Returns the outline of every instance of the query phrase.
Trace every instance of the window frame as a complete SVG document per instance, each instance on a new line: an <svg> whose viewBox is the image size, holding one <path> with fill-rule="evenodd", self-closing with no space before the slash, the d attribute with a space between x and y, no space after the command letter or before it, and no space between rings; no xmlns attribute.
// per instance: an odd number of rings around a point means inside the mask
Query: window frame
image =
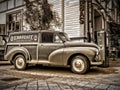
<svg viewBox="0 0 120 90"><path fill-rule="evenodd" d="M63 41L62 40L57 33L49 32L43 32L40 34L41 40L40 38L40 43L62 43ZM51 42L43 42L43 38L42 35L44 33L48 33L53 34L53 41ZM59 39L60 40L62 41L56 42L55 41L55 37L56 35ZM45 34L45 36L46 36L46 35Z"/></svg>
<svg viewBox="0 0 120 90"><path fill-rule="evenodd" d="M54 33L48 32L42 32L41 35L41 43L54 43ZM53 34L53 42L45 42L47 41L43 42L43 35L42 37L43 33L48 33L46 34L50 33L48 34ZM46 36L45 34L45 38L48 38Z"/></svg>
<svg viewBox="0 0 120 90"><path fill-rule="evenodd" d="M9 34L11 32L16 32L17 31L18 32L22 30L23 23L23 19L22 10L24 9L21 9L19 10L7 13L6 14L6 25L7 33ZM16 15L16 19L17 19L17 15L20 14L22 14L19 16L21 16L20 20L12 21L10 23L9 18L9 16L12 15L15 14ZM13 29L9 30L9 25L14 23L18 23L19 21L19 31L18 29L14 30ZM12 27L12 26L11 25L11 27ZM16 28L16 27L15 26L15 28Z"/></svg>

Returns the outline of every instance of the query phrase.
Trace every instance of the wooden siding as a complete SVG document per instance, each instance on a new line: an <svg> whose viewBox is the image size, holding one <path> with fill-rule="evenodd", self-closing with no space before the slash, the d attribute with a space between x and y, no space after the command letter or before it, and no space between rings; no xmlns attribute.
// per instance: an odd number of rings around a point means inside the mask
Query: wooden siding
<svg viewBox="0 0 120 90"><path fill-rule="evenodd" d="M62 20L62 0L48 0L48 3L52 5L52 11L55 11L58 15L60 19L60 23ZM56 30L62 31L62 28L61 27L59 28L54 27L54 25L51 27Z"/></svg>
<svg viewBox="0 0 120 90"><path fill-rule="evenodd" d="M69 36L70 37L79 37L80 35L80 31L79 16L79 0L73 0L75 1L69 0L65 0L64 3L64 29L66 30L64 30ZM62 0L48 0L50 4L54 5L53 6L53 10L55 10L59 15L59 16L61 19L62 21ZM62 32L61 28L60 29Z"/></svg>
<svg viewBox="0 0 120 90"><path fill-rule="evenodd" d="M65 23L65 32L68 33L69 36L72 37L79 37L80 35L80 31L79 16L79 0L74 0L76 1L72 0L74 1L70 0L66 0L65 3L65 16L64 14L65 18L65 21L64 19Z"/></svg>

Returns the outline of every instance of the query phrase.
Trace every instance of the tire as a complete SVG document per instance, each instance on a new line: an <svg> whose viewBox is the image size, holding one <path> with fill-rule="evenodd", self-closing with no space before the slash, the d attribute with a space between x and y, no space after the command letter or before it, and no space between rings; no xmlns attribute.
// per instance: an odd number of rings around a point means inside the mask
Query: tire
<svg viewBox="0 0 120 90"><path fill-rule="evenodd" d="M85 57L81 55L76 55L78 56L74 56L72 59L71 64L71 71L78 74L84 74L89 70L89 66L90 67L86 57Z"/></svg>
<svg viewBox="0 0 120 90"><path fill-rule="evenodd" d="M21 70L25 70L27 65L26 62L26 60L24 56L22 55L17 55L14 60L14 65L16 69Z"/></svg>

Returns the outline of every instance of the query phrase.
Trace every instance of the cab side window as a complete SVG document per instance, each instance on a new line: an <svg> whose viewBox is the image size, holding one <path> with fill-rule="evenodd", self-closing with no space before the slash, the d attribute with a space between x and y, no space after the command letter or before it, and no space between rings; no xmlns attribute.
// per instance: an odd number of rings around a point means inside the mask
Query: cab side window
<svg viewBox="0 0 120 90"><path fill-rule="evenodd" d="M56 36L55 34L54 38L54 42L57 43L62 43L62 41L57 34Z"/></svg>
<svg viewBox="0 0 120 90"><path fill-rule="evenodd" d="M54 37L54 34L53 33L43 32L42 35L42 43L53 43L54 38L53 40Z"/></svg>

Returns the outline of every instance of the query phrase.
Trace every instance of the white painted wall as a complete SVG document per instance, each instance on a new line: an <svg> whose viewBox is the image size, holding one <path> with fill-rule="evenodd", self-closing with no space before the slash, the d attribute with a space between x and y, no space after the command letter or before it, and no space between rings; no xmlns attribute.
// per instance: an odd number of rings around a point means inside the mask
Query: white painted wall
<svg viewBox="0 0 120 90"><path fill-rule="evenodd" d="M79 0L72 0L74 1L70 0L66 0L68 1L65 1L65 32L68 33L69 37L80 37L80 31L79 16L79 12L80 14L79 9Z"/></svg>
<svg viewBox="0 0 120 90"><path fill-rule="evenodd" d="M48 3L54 6L52 6L52 11L57 12L58 15L60 19L60 23L62 20L62 0L48 0ZM50 29L54 29L60 31L62 31L62 28L60 27L58 28L53 25L52 25Z"/></svg>
<svg viewBox="0 0 120 90"><path fill-rule="evenodd" d="M5 13L1 13L0 16L0 24L6 24L6 14Z"/></svg>

